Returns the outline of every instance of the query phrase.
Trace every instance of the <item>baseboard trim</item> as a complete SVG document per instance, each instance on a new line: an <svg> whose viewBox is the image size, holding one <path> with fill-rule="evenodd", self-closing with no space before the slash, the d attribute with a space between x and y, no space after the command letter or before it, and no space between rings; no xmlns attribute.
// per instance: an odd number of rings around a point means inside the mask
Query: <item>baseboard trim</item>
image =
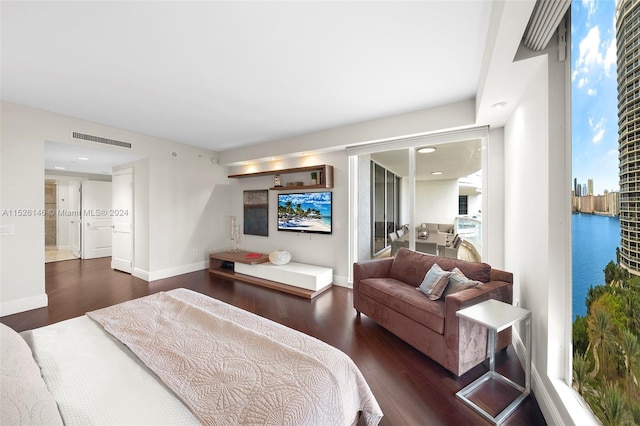
<svg viewBox="0 0 640 426"><path fill-rule="evenodd" d="M0 304L0 316L5 316L27 311L44 307L48 307L48 297L46 293L40 295L21 299L8 302Z"/></svg>
<svg viewBox="0 0 640 426"><path fill-rule="evenodd" d="M347 288L352 288L352 286L350 286L346 277L334 275L333 278L333 283L331 284Z"/></svg>
<svg viewBox="0 0 640 426"><path fill-rule="evenodd" d="M161 279L168 278L175 276L197 271L208 269L209 265L208 260L200 262L184 265L157 271L148 272L148 277L147 281L153 281Z"/></svg>
<svg viewBox="0 0 640 426"><path fill-rule="evenodd" d="M547 424L552 425L576 424L585 425L599 425L600 423L586 403L578 393L570 386L561 380L549 378L546 382L537 369L535 363L532 362L531 369L531 388L534 395ZM516 330L512 328L513 331L512 338L514 349L521 362L525 359L525 347L523 342ZM571 422L566 419L571 417ZM568 413L563 416L563 412Z"/></svg>
<svg viewBox="0 0 640 426"><path fill-rule="evenodd" d="M143 280L149 282L149 271L143 270L139 268L134 268L132 272L132 276Z"/></svg>

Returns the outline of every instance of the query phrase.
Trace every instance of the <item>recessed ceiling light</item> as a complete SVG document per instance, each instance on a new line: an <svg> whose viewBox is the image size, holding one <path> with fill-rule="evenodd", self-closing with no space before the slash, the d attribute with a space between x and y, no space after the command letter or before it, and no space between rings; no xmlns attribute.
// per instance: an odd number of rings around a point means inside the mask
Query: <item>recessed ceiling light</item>
<svg viewBox="0 0 640 426"><path fill-rule="evenodd" d="M434 175L441 175L444 173L441 171L435 171L430 174Z"/></svg>
<svg viewBox="0 0 640 426"><path fill-rule="evenodd" d="M499 102L492 105L491 104L491 108L495 109L499 109L503 108L507 106L507 102Z"/></svg>
<svg viewBox="0 0 640 426"><path fill-rule="evenodd" d="M424 147L424 148L417 149L419 153L431 153L437 150L436 149L435 147Z"/></svg>
<svg viewBox="0 0 640 426"><path fill-rule="evenodd" d="M57 166L55 166L54 169L59 170L66 170L65 167Z"/></svg>
<svg viewBox="0 0 640 426"><path fill-rule="evenodd" d="M89 159L90 158L84 157L77 157L78 160L88 161Z"/></svg>

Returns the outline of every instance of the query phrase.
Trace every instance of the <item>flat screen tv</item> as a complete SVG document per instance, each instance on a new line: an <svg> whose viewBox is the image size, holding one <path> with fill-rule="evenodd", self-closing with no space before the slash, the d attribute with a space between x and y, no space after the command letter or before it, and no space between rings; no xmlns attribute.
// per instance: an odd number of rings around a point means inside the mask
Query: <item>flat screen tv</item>
<svg viewBox="0 0 640 426"><path fill-rule="evenodd" d="M278 231L330 234L332 233L332 192L327 191L325 192L283 193L278 193Z"/></svg>

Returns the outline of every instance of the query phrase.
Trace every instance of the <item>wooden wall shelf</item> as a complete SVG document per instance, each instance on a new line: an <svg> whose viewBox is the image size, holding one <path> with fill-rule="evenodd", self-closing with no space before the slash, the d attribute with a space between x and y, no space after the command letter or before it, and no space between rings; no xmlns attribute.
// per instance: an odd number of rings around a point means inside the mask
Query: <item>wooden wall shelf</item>
<svg viewBox="0 0 640 426"><path fill-rule="evenodd" d="M265 171L249 173L245 173L228 175L228 178L246 178L259 177L273 175L282 175L304 173L309 173L303 185L287 186L287 182L283 181L283 186L269 188L272 190L286 191L287 190L312 189L320 189L333 188L333 166L324 164L324 165L308 166ZM310 172L318 172L320 180L321 181L315 184L310 184Z"/></svg>

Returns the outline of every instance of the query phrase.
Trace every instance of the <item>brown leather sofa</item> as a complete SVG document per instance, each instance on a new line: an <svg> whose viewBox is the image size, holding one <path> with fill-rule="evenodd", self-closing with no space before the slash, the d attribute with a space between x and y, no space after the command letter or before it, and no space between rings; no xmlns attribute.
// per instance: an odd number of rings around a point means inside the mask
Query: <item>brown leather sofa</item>
<svg viewBox="0 0 640 426"><path fill-rule="evenodd" d="M456 312L463 308L491 298L512 304L513 277L511 273L495 269L486 263L470 262L421 253L401 247L394 257L371 260L354 263L353 303L358 315L364 314L456 375L460 376L486 359L487 334L484 327L457 317ZM433 301L417 290L431 266L436 263L447 272L457 267L470 279L482 282L478 286L447 295L445 300L440 299ZM511 342L511 327L498 334L498 350L507 347Z"/></svg>

